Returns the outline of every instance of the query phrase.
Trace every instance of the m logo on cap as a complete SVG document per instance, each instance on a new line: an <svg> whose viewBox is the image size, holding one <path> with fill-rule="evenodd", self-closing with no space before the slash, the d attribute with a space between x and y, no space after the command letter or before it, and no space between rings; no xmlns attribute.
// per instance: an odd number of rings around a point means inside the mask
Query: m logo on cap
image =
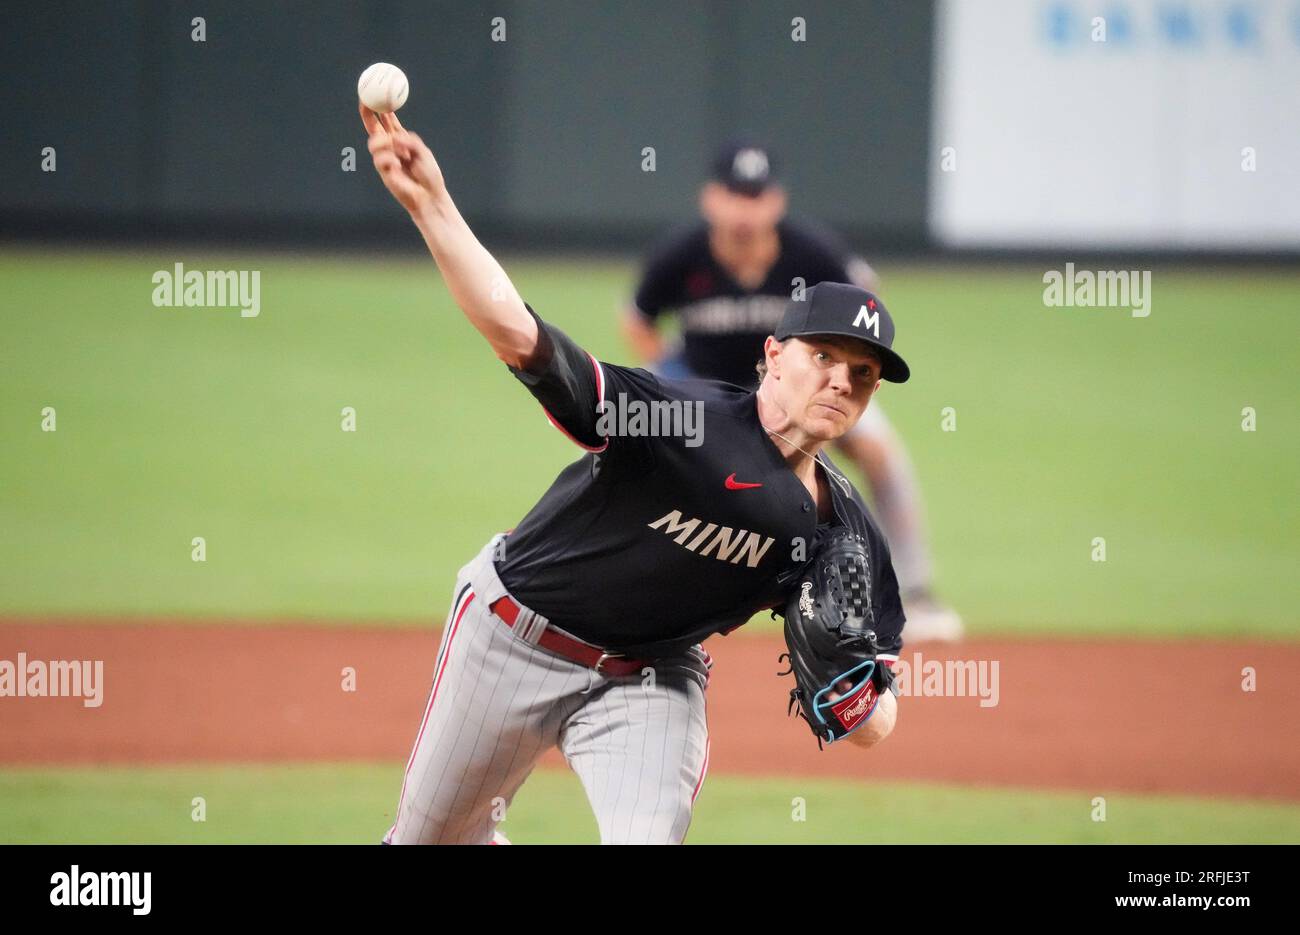
<svg viewBox="0 0 1300 935"><path fill-rule="evenodd" d="M872 310L868 313L868 305L862 305L853 323L853 327L865 327L870 329L877 339L880 337L879 326L879 311L874 308L874 302L871 302Z"/></svg>

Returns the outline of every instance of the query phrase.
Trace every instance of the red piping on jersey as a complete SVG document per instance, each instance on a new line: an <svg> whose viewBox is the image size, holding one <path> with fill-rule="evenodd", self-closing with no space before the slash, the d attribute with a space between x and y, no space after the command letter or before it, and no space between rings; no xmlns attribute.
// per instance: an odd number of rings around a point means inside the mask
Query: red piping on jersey
<svg viewBox="0 0 1300 935"><path fill-rule="evenodd" d="M693 815L695 802L704 782L707 772L711 749L711 741L708 726L708 697L707 688L710 678L713 661L709 653L701 645L701 649L704 654L706 662L706 679L705 690L703 694L705 730L706 731L705 752L699 776L692 793L691 800L691 811L683 837L688 833Z"/></svg>
<svg viewBox="0 0 1300 935"><path fill-rule="evenodd" d="M394 818L393 831L397 826L409 774L426 727L446 663L451 651L452 644L463 616L475 597L472 587L467 587L466 592L467 596L453 615L453 621L442 656L439 661L429 700L422 719L421 726L404 772L403 784L399 796L399 802Z"/></svg>
<svg viewBox="0 0 1300 935"><path fill-rule="evenodd" d="M693 790L691 799L692 807L692 814L695 801L703 785L707 772L711 748L711 740L708 725L708 703L707 686L711 679L712 659L706 650L701 645L701 649L704 653L706 662L706 679L705 690L703 694L706 736L705 751L703 761L698 779Z"/></svg>
<svg viewBox="0 0 1300 935"><path fill-rule="evenodd" d="M609 443L608 437L606 437L603 444L598 447L589 446L580 441L567 431L552 415L543 405L543 410L549 422L575 444L589 452L598 453L605 451ZM590 353L586 352L593 366L595 374L595 382L598 408L603 412L604 394L604 383L603 370L597 360Z"/></svg>
<svg viewBox="0 0 1300 935"><path fill-rule="evenodd" d="M711 741L706 732L706 744L704 758L698 780L694 788L691 801L693 806L705 779L709 762Z"/></svg>

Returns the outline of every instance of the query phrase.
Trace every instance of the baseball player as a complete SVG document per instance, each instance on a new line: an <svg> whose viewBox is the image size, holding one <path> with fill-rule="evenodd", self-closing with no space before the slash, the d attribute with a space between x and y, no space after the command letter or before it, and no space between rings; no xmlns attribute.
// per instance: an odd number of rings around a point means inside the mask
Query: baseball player
<svg viewBox="0 0 1300 935"><path fill-rule="evenodd" d="M809 287L823 281L850 282L874 292L878 286L875 271L826 231L785 219L786 194L777 182L768 152L758 144L732 143L721 149L714 162L712 176L700 189L699 206L704 220L670 236L654 250L623 319L623 331L634 352L658 375L674 378L704 377L751 387L755 379L753 364L797 285ZM909 641L958 639L964 631L959 615L933 597L931 559L924 535L922 498L906 449L877 404L853 428L836 441L837 447L856 462L871 485L880 519L893 552L907 615ZM678 317L681 341L670 347L657 330L665 317Z"/></svg>
<svg viewBox="0 0 1300 935"><path fill-rule="evenodd" d="M677 843L684 839L709 761L705 698L712 662L701 641L741 625L760 609L783 606L821 536L851 535L868 550L869 603L881 665L896 662L904 619L886 543L859 495L820 449L855 424L883 380L903 382L910 371L894 348L893 321L877 297L850 285L824 283L791 308L763 348L764 379L756 391L712 381L678 381L596 360L523 302L505 273L458 214L430 148L389 113L380 117L361 107L374 164L386 187L412 216L461 311L556 426L586 453L564 470L514 530L493 536L458 573L429 692L386 843L490 843L514 795L546 748L558 747L580 778L596 816L602 843ZM891 733L897 709L895 695L883 690L868 717L856 702L854 744L871 747ZM638 405L669 414L693 407L701 419L689 434L633 430ZM849 705L852 695L832 696L824 704Z"/></svg>

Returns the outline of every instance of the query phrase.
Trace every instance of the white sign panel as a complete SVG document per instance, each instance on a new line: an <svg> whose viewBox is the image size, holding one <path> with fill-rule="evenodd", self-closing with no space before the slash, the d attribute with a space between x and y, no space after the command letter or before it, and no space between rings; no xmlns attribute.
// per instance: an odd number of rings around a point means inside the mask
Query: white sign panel
<svg viewBox="0 0 1300 935"><path fill-rule="evenodd" d="M1090 3L1077 0L941 0L938 11L930 215L931 231L942 244L973 247L1157 247L1260 250L1300 248L1300 0L1176 0Z"/></svg>

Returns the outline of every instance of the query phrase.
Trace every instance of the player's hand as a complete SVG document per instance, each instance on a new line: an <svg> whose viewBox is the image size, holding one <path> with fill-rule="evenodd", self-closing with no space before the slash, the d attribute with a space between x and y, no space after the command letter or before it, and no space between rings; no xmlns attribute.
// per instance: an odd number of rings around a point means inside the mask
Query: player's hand
<svg viewBox="0 0 1300 935"><path fill-rule="evenodd" d="M833 703L845 694L849 692L853 686L852 680L848 679L843 679L837 683L831 691L827 693L828 702Z"/></svg>
<svg viewBox="0 0 1300 935"><path fill-rule="evenodd" d="M895 728L898 715L898 703L892 691L887 690L881 694L876 710L867 722L846 737L851 744L866 749L872 748L889 736Z"/></svg>
<svg viewBox="0 0 1300 935"><path fill-rule="evenodd" d="M377 115L363 104L359 104L361 116L369 136L368 146L376 169L386 187L404 208L413 215L417 215L446 196L446 187L441 170L431 151L416 134L405 130L394 113Z"/></svg>

